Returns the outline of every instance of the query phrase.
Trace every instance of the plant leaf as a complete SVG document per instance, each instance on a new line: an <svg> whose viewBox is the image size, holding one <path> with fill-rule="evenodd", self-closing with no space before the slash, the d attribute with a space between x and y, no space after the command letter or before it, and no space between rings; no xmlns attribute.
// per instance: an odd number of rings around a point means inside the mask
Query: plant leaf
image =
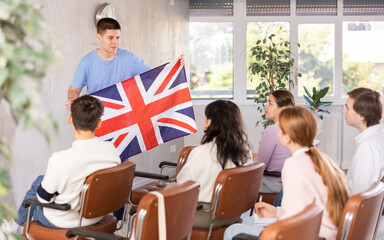
<svg viewBox="0 0 384 240"><path fill-rule="evenodd" d="M311 106L311 110L312 109L313 101L311 99L304 95L305 96L303 96L306 103L310 106Z"/></svg>
<svg viewBox="0 0 384 240"><path fill-rule="evenodd" d="M320 107L330 106L333 102L321 102L317 105Z"/></svg>
<svg viewBox="0 0 384 240"><path fill-rule="evenodd" d="M303 86L304 89L308 97L308 98L312 99L312 96L305 86Z"/></svg>
<svg viewBox="0 0 384 240"><path fill-rule="evenodd" d="M315 87L313 87L312 92L312 98L315 98L316 94L317 96L317 91Z"/></svg>
<svg viewBox="0 0 384 240"><path fill-rule="evenodd" d="M4 185L0 183L0 196L8 196L8 193L7 189Z"/></svg>
<svg viewBox="0 0 384 240"><path fill-rule="evenodd" d="M323 119L323 115L319 114L321 113L316 112L315 115L321 119L322 121Z"/></svg>
<svg viewBox="0 0 384 240"><path fill-rule="evenodd" d="M326 87L324 88L318 91L320 92L318 92L319 98L324 98L322 97L326 96L327 93L329 89L329 87Z"/></svg>
<svg viewBox="0 0 384 240"><path fill-rule="evenodd" d="M319 109L318 112L320 112L330 114L330 112L326 110L322 109Z"/></svg>

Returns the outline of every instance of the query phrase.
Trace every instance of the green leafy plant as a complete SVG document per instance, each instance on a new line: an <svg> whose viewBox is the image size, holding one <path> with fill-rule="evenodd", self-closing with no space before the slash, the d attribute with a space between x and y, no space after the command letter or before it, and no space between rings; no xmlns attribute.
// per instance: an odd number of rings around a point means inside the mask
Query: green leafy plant
<svg viewBox="0 0 384 240"><path fill-rule="evenodd" d="M306 95L303 96L305 100L305 103L308 109L309 109L318 117L322 120L323 118L323 113L331 114L330 113L330 112L324 109L321 108L323 107L329 106L334 102L322 102L321 99L326 96L327 92L329 91L329 87L325 87L317 91L315 87L314 86L312 90L312 94L311 94L304 85L304 88Z"/></svg>
<svg viewBox="0 0 384 240"><path fill-rule="evenodd" d="M47 25L39 9L25 0L3 0L0 4L0 102L6 103L5 106L9 107L12 119L18 124L23 124L25 128L36 128L43 134L48 142L52 142L52 136L57 132L58 126L51 114L42 110L43 81L51 64L58 60L58 54L51 48L53 34ZM11 154L8 144L4 136L0 136L0 198L5 199L8 195L8 191L11 187L11 180L5 165L5 161L11 161ZM15 211L11 204L2 200L0 203L0 224L6 219L12 219L15 215Z"/></svg>
<svg viewBox="0 0 384 240"><path fill-rule="evenodd" d="M279 31L268 36L262 39L257 40L254 46L249 49L253 60L249 67L252 74L251 76L251 81L255 80L260 83L256 86L256 95L254 100L257 104L261 104L256 108L262 113L269 95L272 91L280 89L285 89L289 90L290 86L294 86L294 80L291 79L292 72L296 78L301 77L301 73L298 73L297 69L293 67L294 65L294 60L291 56L292 53L290 49L291 43L282 36L286 32L280 27ZM272 123L271 121L265 118L265 112L261 118L264 128ZM256 124L257 126L260 122L260 119ZM301 46L297 44L299 48Z"/></svg>

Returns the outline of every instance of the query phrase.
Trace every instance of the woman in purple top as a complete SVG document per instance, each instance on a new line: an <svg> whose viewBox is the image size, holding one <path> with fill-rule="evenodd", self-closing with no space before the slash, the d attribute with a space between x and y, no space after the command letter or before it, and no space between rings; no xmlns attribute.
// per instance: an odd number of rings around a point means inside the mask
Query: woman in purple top
<svg viewBox="0 0 384 240"><path fill-rule="evenodd" d="M281 172L286 159L291 156L289 150L281 145L278 138L279 125L278 124L279 115L282 110L288 106L294 106L295 102L294 97L291 92L284 90L276 90L269 95L267 104L265 106L265 111L266 117L274 122L274 124L267 127L264 131L262 135L257 155L255 161L261 162L265 164L265 170L270 171L276 171ZM275 177L263 176L262 182L259 191L263 193L275 193L280 192L282 186L280 177Z"/></svg>

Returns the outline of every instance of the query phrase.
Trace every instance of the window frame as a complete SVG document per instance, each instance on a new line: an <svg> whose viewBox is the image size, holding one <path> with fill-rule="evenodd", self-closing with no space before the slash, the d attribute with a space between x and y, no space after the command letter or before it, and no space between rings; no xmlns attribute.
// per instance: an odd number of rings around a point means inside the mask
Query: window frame
<svg viewBox="0 0 384 240"><path fill-rule="evenodd" d="M343 16L343 0L337 0L337 16L296 16L296 0L291 0L291 16L246 16L246 0L234 0L234 12L233 16L219 17L189 17L190 22L233 22L233 78L233 101L238 104L245 105L254 104L253 99L247 99L246 74L246 28L248 22L284 21L290 23L290 42L298 42L298 24L334 24L335 33L334 72L334 96L325 96L324 101L331 101L337 105L343 105L346 99L342 97L342 81L343 75L342 70L343 52L342 54L343 30L343 21L384 21L384 15L363 15ZM296 84L291 90L295 97L297 103L301 104L305 103L303 97L297 97L298 90ZM297 67L298 47L292 43L291 48L295 61L294 66ZM204 104L212 101L212 99L193 99L193 103Z"/></svg>

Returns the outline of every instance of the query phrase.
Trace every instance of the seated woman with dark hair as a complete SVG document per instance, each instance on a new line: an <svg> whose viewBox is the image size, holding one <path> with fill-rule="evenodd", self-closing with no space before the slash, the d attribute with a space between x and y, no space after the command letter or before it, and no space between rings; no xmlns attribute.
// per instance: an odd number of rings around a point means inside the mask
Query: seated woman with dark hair
<svg viewBox="0 0 384 240"><path fill-rule="evenodd" d="M272 172L281 172L284 164L285 160L291 156L289 150L281 145L278 138L279 124L279 115L282 110L289 106L295 106L295 99L291 92L284 90L276 90L269 95L267 104L265 106L265 114L267 119L272 120L274 124L267 127L262 134L258 151L255 161L261 162L265 164L265 170ZM262 182L259 191L261 193L275 193L280 192L282 188L281 177L263 176Z"/></svg>
<svg viewBox="0 0 384 240"><path fill-rule="evenodd" d="M237 105L229 101L223 100L218 100L209 104L205 109L204 131L205 133L201 141L201 145L193 149L190 154L187 162L177 176L177 185L190 180L196 181L200 184L199 203L203 205L203 209L197 211L195 215L194 227L199 227L208 228L211 219L209 212L203 211L210 208L210 204L212 196L215 181L219 173L224 169L238 167L252 162L252 158L249 145L247 141L247 136L244 130L244 126L240 110ZM231 224L237 221L240 216L229 219L216 220L214 226L221 226Z"/></svg>

